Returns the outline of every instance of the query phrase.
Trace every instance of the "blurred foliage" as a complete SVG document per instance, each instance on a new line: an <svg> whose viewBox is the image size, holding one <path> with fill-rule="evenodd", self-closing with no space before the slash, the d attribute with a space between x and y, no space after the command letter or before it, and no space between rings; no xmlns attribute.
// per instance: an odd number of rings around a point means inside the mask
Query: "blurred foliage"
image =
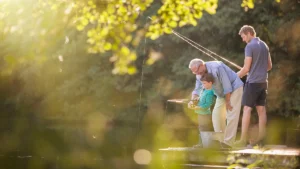
<svg viewBox="0 0 300 169"><path fill-rule="evenodd" d="M21 34L25 31L22 27L28 19L45 20L45 16L49 15L49 12L57 13L60 16L64 16L63 21L65 22L69 21L80 31L86 29L88 47L87 51L90 53L103 53L108 51L112 51L110 61L114 63L113 74L133 74L137 72L134 62L137 58L136 50L142 39L149 36L153 41L163 34L171 34L173 28L182 27L190 24L196 26L204 11L215 15L217 7L218 0L208 0L204 1L192 0L191 1L169 0L164 1L160 8L156 11L151 12L151 23L145 24L144 20L148 18L142 17L146 10L151 10L153 0L135 1L109 0L92 0L84 1L74 0L70 1L60 0L39 0L38 3L32 3L36 1L28 0L26 1L14 0L12 1L5 1L1 3L3 14L7 18L14 17L15 13L11 13L11 11L17 11L18 19L14 25L6 26L4 32L17 32ZM44 36L50 31L44 25L37 22L40 33ZM242 1L242 7L254 8L254 1ZM158 59L152 55L146 63L152 64ZM6 61L11 63L14 57L8 56ZM34 11L33 14L23 14L30 11ZM31 37L35 33L31 29ZM26 26L32 27L31 23ZM57 33L53 29L52 33ZM27 7L21 4L27 5Z"/></svg>
<svg viewBox="0 0 300 169"><path fill-rule="evenodd" d="M245 11L240 0L232 0L206 1L206 6L200 1L185 2L185 13L179 15L172 4L176 5L178 1L128 1L124 4L118 1L84 1L42 0L38 1L28 0L11 0L9 1L0 1L0 36L1 40L0 49L0 93L0 136L1 168L99 168L134 168L137 163L133 158L135 152L140 149L145 149L152 153L152 160L159 159L155 152L158 148L170 146L191 146L198 141L196 115L184 106L165 103L168 98L187 98L194 86L194 77L188 69L188 63L192 58L199 57L207 61L212 60L173 35L159 36L168 32L159 32L158 39L144 38L148 30L158 22L161 26L174 20L177 26L167 24L164 30L169 30L168 26L200 44L242 66L244 45L237 32L243 24L249 24L254 26L259 37L269 45L274 66L269 76L268 115L287 120L280 125L271 126L276 133L283 126L292 128L299 124L300 100L298 96L300 89L299 68L300 36L299 3L294 1L284 1L277 3L273 0L255 1L255 8ZM192 27L189 21L184 25L180 25L181 18L194 18L198 24ZM106 27L100 17L110 10L113 14L104 16L105 22L112 21L111 25ZM180 19L167 17L161 18L168 13L176 14ZM188 4L192 3L202 9L195 11ZM155 162L150 168L160 168L160 162ZM133 11L129 16L124 14L124 9ZM202 16L200 20L194 16L201 12ZM113 4L120 4L118 8L111 9ZM134 12L136 6L140 6L139 12ZM111 71L125 75L112 75ZM16 158L28 155L32 158ZM214 15L209 14L218 7ZM97 36L103 30L104 36ZM117 49L113 46L119 42ZM147 17L151 15L152 21ZM126 20L126 24L121 22Z"/></svg>
<svg viewBox="0 0 300 169"><path fill-rule="evenodd" d="M267 168L278 169L286 169L297 168L299 165L298 157L290 155L291 156L274 156L266 154L261 154L259 153L263 153L268 150L267 149L261 148L258 146L254 146L252 150L256 151L258 153L254 153L250 155L246 155L246 156L239 153L233 153L228 156L227 159L230 165L228 169L240 168L245 167L250 169L257 168L264 168L269 169Z"/></svg>

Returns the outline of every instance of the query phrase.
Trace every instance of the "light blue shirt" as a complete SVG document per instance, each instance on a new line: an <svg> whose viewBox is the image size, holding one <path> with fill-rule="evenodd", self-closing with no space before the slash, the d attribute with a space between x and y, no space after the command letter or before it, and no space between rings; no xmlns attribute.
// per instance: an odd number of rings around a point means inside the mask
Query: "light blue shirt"
<svg viewBox="0 0 300 169"><path fill-rule="evenodd" d="M219 61L210 61L205 63L207 71L207 72L212 74L214 78L214 82L213 87L214 93L217 97L221 97L224 98L226 94L231 93L235 90L243 86L243 82L241 80L234 71L224 64L223 62ZM201 76L200 75L196 75L196 82L194 91L192 92L193 96L194 94L198 95L199 92L202 88L202 84L200 80Z"/></svg>

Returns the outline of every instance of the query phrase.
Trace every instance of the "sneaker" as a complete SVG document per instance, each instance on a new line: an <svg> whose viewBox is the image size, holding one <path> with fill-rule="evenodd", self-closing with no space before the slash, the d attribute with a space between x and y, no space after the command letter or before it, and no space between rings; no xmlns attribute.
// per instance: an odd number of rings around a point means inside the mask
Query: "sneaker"
<svg viewBox="0 0 300 169"><path fill-rule="evenodd" d="M233 143L233 147L238 148L246 147L247 146L247 142L243 140L238 140L240 141L237 141Z"/></svg>
<svg viewBox="0 0 300 169"><path fill-rule="evenodd" d="M203 148L203 145L199 143L200 144L193 145L193 148Z"/></svg>
<svg viewBox="0 0 300 169"><path fill-rule="evenodd" d="M264 145L264 140L258 140L260 141L256 141L250 142L250 144L253 148L255 146L259 147L263 147Z"/></svg>
<svg viewBox="0 0 300 169"><path fill-rule="evenodd" d="M225 143L220 141L220 144L221 148L226 149L228 149L233 148L231 146Z"/></svg>

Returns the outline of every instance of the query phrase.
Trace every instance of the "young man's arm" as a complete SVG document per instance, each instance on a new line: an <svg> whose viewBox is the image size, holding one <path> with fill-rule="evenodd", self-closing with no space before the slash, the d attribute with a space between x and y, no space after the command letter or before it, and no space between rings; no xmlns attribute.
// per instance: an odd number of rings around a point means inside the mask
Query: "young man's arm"
<svg viewBox="0 0 300 169"><path fill-rule="evenodd" d="M252 61L252 57L248 56L246 56L244 61L244 65L242 69L238 72L237 71L237 75L241 78L247 74L250 70Z"/></svg>
<svg viewBox="0 0 300 169"><path fill-rule="evenodd" d="M271 70L272 68L272 62L271 57L269 52L268 61L268 67L267 71Z"/></svg>
<svg viewBox="0 0 300 169"><path fill-rule="evenodd" d="M239 71L238 70L237 75L241 78L247 74L250 70L252 62L252 49L251 45L246 45L245 50L245 55L244 64L243 68Z"/></svg>

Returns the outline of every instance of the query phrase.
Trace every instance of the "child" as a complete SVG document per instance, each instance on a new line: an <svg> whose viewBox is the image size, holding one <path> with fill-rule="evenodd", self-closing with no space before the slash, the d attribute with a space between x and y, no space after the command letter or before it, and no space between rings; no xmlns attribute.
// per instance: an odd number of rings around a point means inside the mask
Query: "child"
<svg viewBox="0 0 300 169"><path fill-rule="evenodd" d="M210 108L214 101L214 93L212 87L214 80L213 76L211 74L207 73L202 76L201 79L200 78L203 88L200 92L198 105L194 107L195 113L199 114L198 115L199 129L199 136L201 131L212 131L212 117ZM202 147L201 138L200 136L200 140L198 145L195 146L199 147L198 146Z"/></svg>

